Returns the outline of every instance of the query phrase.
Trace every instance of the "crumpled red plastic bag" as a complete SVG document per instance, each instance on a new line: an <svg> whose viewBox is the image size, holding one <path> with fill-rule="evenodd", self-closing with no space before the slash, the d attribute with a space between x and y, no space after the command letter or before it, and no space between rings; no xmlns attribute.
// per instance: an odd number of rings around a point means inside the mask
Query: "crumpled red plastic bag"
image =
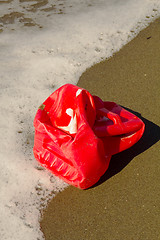
<svg viewBox="0 0 160 240"><path fill-rule="evenodd" d="M34 121L35 133L34 146L33 150L35 158L45 167L68 183L85 190L95 184L106 171L108 167L112 155L122 151L130 147L138 141L143 134L145 126L143 122L136 116L115 103L113 102L103 102L98 96L93 96L86 90L70 84L66 84L52 93L40 107L37 112Z"/></svg>

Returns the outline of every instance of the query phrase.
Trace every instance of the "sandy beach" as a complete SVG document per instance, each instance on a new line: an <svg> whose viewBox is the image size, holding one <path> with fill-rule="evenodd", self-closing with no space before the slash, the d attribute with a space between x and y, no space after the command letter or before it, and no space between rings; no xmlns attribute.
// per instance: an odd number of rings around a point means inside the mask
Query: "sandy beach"
<svg viewBox="0 0 160 240"><path fill-rule="evenodd" d="M69 187L55 197L49 204L43 215L41 222L41 227L46 240L132 240L160 240L160 184L160 154L159 150L160 128L157 126L160 125L159 111L160 107L160 19L158 19L144 30L133 40L112 57L88 69L79 79L78 86L85 88L92 94L97 95L104 100L113 101L127 108L132 111L143 120L146 125L146 129L144 135L140 141L130 149L123 152L112 157L109 169L96 186L87 190L80 190L74 187Z"/></svg>

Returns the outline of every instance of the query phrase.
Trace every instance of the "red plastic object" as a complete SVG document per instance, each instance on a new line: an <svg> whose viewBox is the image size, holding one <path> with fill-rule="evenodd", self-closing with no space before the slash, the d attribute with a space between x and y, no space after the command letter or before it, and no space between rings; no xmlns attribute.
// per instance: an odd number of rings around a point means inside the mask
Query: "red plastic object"
<svg viewBox="0 0 160 240"><path fill-rule="evenodd" d="M107 170L112 155L122 151L130 147L138 141L143 134L145 126L143 122L136 116L113 102L103 102L98 96L93 96L87 91L71 84L66 84L52 93L37 111L34 121L35 133L34 148L33 150L35 158L45 167L68 183L80 188L85 189L95 184L105 172Z"/></svg>

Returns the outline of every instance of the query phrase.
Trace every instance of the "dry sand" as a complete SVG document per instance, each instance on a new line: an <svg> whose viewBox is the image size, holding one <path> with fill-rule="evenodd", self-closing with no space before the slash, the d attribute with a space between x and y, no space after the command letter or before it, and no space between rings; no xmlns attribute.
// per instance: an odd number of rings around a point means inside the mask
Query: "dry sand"
<svg viewBox="0 0 160 240"><path fill-rule="evenodd" d="M145 133L141 140L132 148L112 157L109 169L98 184L92 188L87 190L80 190L72 186L57 195L49 204L43 216L41 224L46 240L148 240L160 240L160 145L158 141L160 138L160 113L159 115L160 107L160 19L158 19L142 32L133 40L111 58L94 66L86 71L80 78L78 85L90 91L91 93L99 96L104 100L114 101L136 112L136 114L142 118L146 125Z"/></svg>

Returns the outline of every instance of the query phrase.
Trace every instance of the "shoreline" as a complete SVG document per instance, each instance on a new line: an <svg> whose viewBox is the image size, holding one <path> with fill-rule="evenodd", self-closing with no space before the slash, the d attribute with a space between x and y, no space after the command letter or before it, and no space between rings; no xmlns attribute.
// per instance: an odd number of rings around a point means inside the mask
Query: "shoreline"
<svg viewBox="0 0 160 240"><path fill-rule="evenodd" d="M97 95L104 100L113 101L136 112L146 124L146 129L143 137L135 146L119 154L113 156L109 168L97 186L84 191L73 187L69 187L55 197L48 205L43 215L41 222L41 228L45 236L45 240L59 239L64 240L68 239L73 240L91 239L128 240L132 239L137 240L139 239L144 240L151 239L155 240L160 239L160 231L158 227L160 224L159 211L160 207L158 191L158 187L160 179L159 152L159 143L160 121L159 117L160 101L159 91L160 86L160 20L159 18L139 33L135 38L110 58L86 70L79 79L78 86L85 88L93 95Z"/></svg>

